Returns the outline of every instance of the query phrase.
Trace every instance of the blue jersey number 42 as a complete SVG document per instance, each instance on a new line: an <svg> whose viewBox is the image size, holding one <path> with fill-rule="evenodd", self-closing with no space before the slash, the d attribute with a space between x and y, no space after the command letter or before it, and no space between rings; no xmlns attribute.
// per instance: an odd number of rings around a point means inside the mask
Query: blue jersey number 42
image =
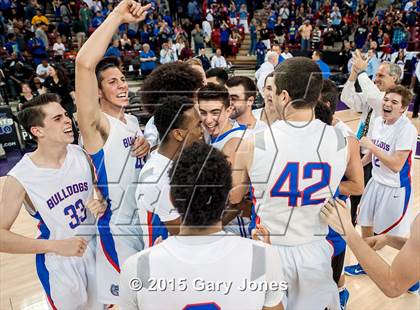
<svg viewBox="0 0 420 310"><path fill-rule="evenodd" d="M312 195L328 186L330 182L331 172L331 167L328 163L318 162L314 162L308 163L303 166L303 179L312 179L314 170L319 170L321 173L321 180L309 186L302 190L299 189L299 174L300 162L288 162L270 192L271 197L281 197L288 198L288 204L290 207L294 207L298 206L298 199L301 198L301 206L308 205L314 205L323 203L325 199L318 199L312 198ZM288 180L289 188L286 190L283 189L284 185Z"/></svg>

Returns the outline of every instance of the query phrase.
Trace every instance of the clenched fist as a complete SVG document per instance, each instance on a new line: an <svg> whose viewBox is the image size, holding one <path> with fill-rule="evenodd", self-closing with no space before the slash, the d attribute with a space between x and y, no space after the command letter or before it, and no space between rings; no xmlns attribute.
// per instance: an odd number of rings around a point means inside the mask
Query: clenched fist
<svg viewBox="0 0 420 310"><path fill-rule="evenodd" d="M69 256L77 256L82 257L87 247L88 242L83 238L79 237L72 237L72 238L61 240L55 240L51 242L54 242L54 251L52 251L58 255L71 257Z"/></svg>

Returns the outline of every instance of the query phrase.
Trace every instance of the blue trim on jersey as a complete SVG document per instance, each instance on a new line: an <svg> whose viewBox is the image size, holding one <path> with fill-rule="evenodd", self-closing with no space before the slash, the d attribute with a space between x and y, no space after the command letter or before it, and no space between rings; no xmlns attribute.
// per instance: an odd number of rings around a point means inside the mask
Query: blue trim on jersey
<svg viewBox="0 0 420 310"><path fill-rule="evenodd" d="M97 184L100 191L103 197L107 202L107 208L105 212L98 220L98 230L101 242L105 255L110 262L117 271L120 272L120 267L117 252L115 246L115 242L112 235L109 224L111 220L112 214L112 210L111 201L109 195L109 190L108 185L107 174L105 164L104 152L102 148L100 151L94 154L90 155L93 163L95 167L97 176Z"/></svg>
<svg viewBox="0 0 420 310"><path fill-rule="evenodd" d="M168 238L168 231L165 225L160 219L160 218L157 213L152 213L152 218L151 223L148 224L151 225L152 229L152 244L149 246L152 246L155 242L156 239L161 236L163 240L164 240Z"/></svg>
<svg viewBox="0 0 420 310"><path fill-rule="evenodd" d="M241 236L242 237L246 238L248 237L247 234L247 229L245 228L245 224L242 216L238 216L236 217L239 229Z"/></svg>
<svg viewBox="0 0 420 310"><path fill-rule="evenodd" d="M240 126L231 129L220 135L215 138L212 138L211 136L211 144L217 143L217 142L221 141L231 133L236 131L243 130L243 131L246 130L247 126L243 125L238 125Z"/></svg>
<svg viewBox="0 0 420 310"><path fill-rule="evenodd" d="M412 185L411 184L410 172L411 168L411 159L412 151L410 151L408 156L405 162L403 167L399 173L400 181L400 187L404 187Z"/></svg>
<svg viewBox="0 0 420 310"><path fill-rule="evenodd" d="M253 201L253 203L251 209L251 213L250 222L248 226L248 232L251 237L252 233L252 230L256 228L256 220L257 216L256 214L254 201L252 184L250 181L249 189L251 201Z"/></svg>
<svg viewBox="0 0 420 310"><path fill-rule="evenodd" d="M346 243L339 233L338 233L329 226L328 227L329 230L326 239L332 244L334 251L333 256L335 257L339 255L344 251L346 247ZM344 201L348 200L348 196L340 194L338 187L337 190L334 196L334 198L338 198ZM347 180L345 179L347 178L343 177L342 181Z"/></svg>
<svg viewBox="0 0 420 310"><path fill-rule="evenodd" d="M50 306L55 307L51 296L51 290L49 278L49 272L46 266L45 261L45 254L43 253L41 254L36 254L36 267L38 276L45 292L49 300L53 304ZM37 239L43 239L48 240L50 236L50 231L43 220L38 211L32 216L39 221L38 227L41 234Z"/></svg>

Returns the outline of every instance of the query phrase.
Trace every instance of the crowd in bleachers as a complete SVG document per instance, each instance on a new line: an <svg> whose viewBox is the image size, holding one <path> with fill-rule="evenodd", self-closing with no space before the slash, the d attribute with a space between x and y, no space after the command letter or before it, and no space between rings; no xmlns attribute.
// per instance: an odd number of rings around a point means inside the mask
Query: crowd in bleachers
<svg viewBox="0 0 420 310"><path fill-rule="evenodd" d="M391 60L405 66L407 50L419 49L419 1L396 0L384 9L377 8L377 1L355 0L301 0L281 1L209 0L205 1L189 0L165 1L153 0L151 9L144 23L122 25L114 37L106 54L120 57L128 69L146 76L159 64L180 60L184 61L196 56L202 60L204 67L229 67L229 57L236 56L245 38L249 35L249 45L248 55L257 55L257 68L264 62L271 45L278 44L283 54L293 50L340 50L341 63L339 68L344 74L348 73L352 52L356 49L369 50L379 60ZM31 0L1 0L0 5L0 58L0 65L2 80L2 95L14 99L22 93L22 84L30 86L34 92L42 92L43 77L39 73L49 74L47 69L52 62L61 62L60 70L67 68L70 80L72 76L72 60L84 41L102 23L118 1L114 0L55 0L51 1ZM210 48L215 55L211 58L206 53ZM373 69L378 65L372 64Z"/></svg>

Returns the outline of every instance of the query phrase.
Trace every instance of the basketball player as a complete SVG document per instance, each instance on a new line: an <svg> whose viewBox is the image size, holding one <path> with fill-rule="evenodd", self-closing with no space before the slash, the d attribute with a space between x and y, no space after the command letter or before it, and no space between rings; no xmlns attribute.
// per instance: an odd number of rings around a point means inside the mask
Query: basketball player
<svg viewBox="0 0 420 310"><path fill-rule="evenodd" d="M341 131L344 137L346 137L349 147L349 159L344 177L339 186L339 190L337 194L342 200L347 202L350 208L348 197L351 195L359 195L363 193L364 185L363 168L360 156L360 148L359 143L352 131L347 125L335 116L336 107L339 99L339 95L338 90L333 81L329 80L324 80L321 95L321 99L315 108L315 114L316 118L321 120L327 124L333 126ZM343 273L343 269L346 250L346 244L344 240L339 234L329 227L329 232L326 239L334 246L334 252L332 260L333 276L334 280L337 284L339 291L341 309L345 309L350 295L345 286L345 278Z"/></svg>
<svg viewBox="0 0 420 310"><path fill-rule="evenodd" d="M338 292L337 287L332 278L331 262L332 248L325 238L329 227L319 219L319 211L324 201L334 195L345 172L348 160L348 148L346 140L340 131L313 118L315 106L320 96L323 81L321 72L317 64L309 59L301 57L295 57L286 60L276 68L274 82L274 103L278 111L282 111L283 119L272 124L271 127L255 134L240 144L235 161L234 187L230 194L230 202L234 203L241 200L250 182L255 212L251 227L257 222L266 227L271 234L271 241L280 254L288 286L288 294L287 307L293 309L318 308L339 308Z"/></svg>
<svg viewBox="0 0 420 310"><path fill-rule="evenodd" d="M172 176L170 192L171 198L176 209L183 217L179 235L170 237L159 244L134 255L125 262L121 276L121 299L120 304L122 309L265 309L278 310L283 309L282 302L284 294L281 283L283 279L279 254L273 248L261 242L229 235L222 231L221 217L226 205L227 197L232 184L230 164L220 151L204 143L196 143L184 150L176 165L168 172ZM143 288L135 291L132 279L137 279L143 283ZM254 290L250 289L249 283L261 285L261 289ZM154 291L154 280L165 285ZM263 287L264 283L272 283L272 287Z"/></svg>
<svg viewBox="0 0 420 310"><path fill-rule="evenodd" d="M412 162L416 151L417 135L417 130L411 122L404 114L412 98L411 92L403 86L397 86L387 91L383 100L383 116L375 120L371 138L363 137L361 143L369 152L364 156L363 161L371 161L373 166L372 178L368 183L362 197L359 208L358 222L362 229L362 237L366 238L378 234L386 234L403 237L409 233L411 220L411 207L413 199L413 193L411 176L412 172ZM418 291L418 285L412 289Z"/></svg>
<svg viewBox="0 0 420 310"><path fill-rule="evenodd" d="M236 150L242 138L246 135L247 129L246 125L240 125L236 122L230 120L230 116L233 108L230 103L228 90L223 86L209 82L207 85L199 89L197 93L197 99L199 111L202 123L207 135L206 140L209 144L221 151L227 156L230 162L233 162ZM224 228L228 231L244 237L250 237L247 227L249 223L250 212L246 210L242 210L243 216L236 216L235 209L230 209L223 216L227 216L223 221L224 224L229 224ZM236 207L245 206L240 204L241 200ZM236 209L237 213L240 211Z"/></svg>
<svg viewBox="0 0 420 310"><path fill-rule="evenodd" d="M78 53L76 61L76 102L78 110L78 119L84 146L91 157L97 176L99 188L108 205L106 211L98 220L98 229L99 235L97 255L97 267L101 272L97 272L99 300L105 304L116 304L118 300L118 282L121 264L129 256L143 249L142 233L140 225L134 225L133 220L138 220L137 207L135 197L135 184L138 179L138 174L144 163L144 157L149 149L149 145L142 135L136 117L124 113L124 107L128 105L128 86L124 76L119 67L119 63L112 58L106 58L101 60L113 35L120 25L126 23L136 23L143 20L150 4L142 7L137 2L130 0L124 0L110 13L104 22L91 36Z"/></svg>
<svg viewBox="0 0 420 310"><path fill-rule="evenodd" d="M196 66L192 66L185 63L177 62L162 65L155 69L145 80L140 93L141 97L141 101L147 111L152 115L159 102L160 98L173 95L185 96L189 98L194 99L197 89L204 85L203 82L203 78L198 70L196 70ZM159 134L155 125L154 124L154 117L152 116L147 123L144 132L145 136L152 148L156 148L159 143Z"/></svg>
<svg viewBox="0 0 420 310"><path fill-rule="evenodd" d="M93 215L85 209L92 199L93 185L92 171L85 153L80 147L72 144L74 137L71 120L61 105L57 95L48 93L40 95L24 105L18 116L20 123L37 141L37 148L34 152L25 154L9 173L6 179L0 203L0 251L17 254L36 254L36 267L39 278L47 297L50 309L96 309L102 307L97 302L95 282L95 242L94 237L96 229ZM23 203L29 214L39 221L40 236L36 239L28 238L10 231L20 211Z"/></svg>
<svg viewBox="0 0 420 310"><path fill-rule="evenodd" d="M264 84L263 92L264 104L264 108L261 108L252 110L253 115L256 119L261 121L270 126L274 121L281 119L277 112L276 108L273 103L273 93L274 73L267 74Z"/></svg>
<svg viewBox="0 0 420 310"><path fill-rule="evenodd" d="M196 109L194 107L192 100L186 97L176 96L162 97L154 115L154 122L159 133L160 142L158 149L152 152L150 157L143 168L139 176L139 182L136 192L137 202L138 208L146 208L148 214L149 238L149 246L153 245L159 236L166 240L169 231L172 236L178 234L181 221L181 217L174 208L169 198L169 185L170 177L167 172L172 166L174 159L179 156L183 148L190 145L194 142L202 139L202 133L201 120Z"/></svg>
<svg viewBox="0 0 420 310"><path fill-rule="evenodd" d="M382 291L387 296L393 298L400 296L412 287L416 285L420 279L420 268L412 268L419 265L420 239L420 215L417 216L411 226L410 236L408 239L396 236L388 235L381 235L364 239L359 234L353 227L351 219L351 215L345 206L345 202L338 200L330 201L321 209L321 217L338 232L343 235L346 240L348 245L368 275ZM378 250L386 244L397 249L401 250L394 259L390 267L369 245Z"/></svg>
<svg viewBox="0 0 420 310"><path fill-rule="evenodd" d="M351 109L357 112L362 112L356 135L359 140L365 136L369 136L372 129L370 125L371 121L380 116L382 112L382 100L386 91L400 83L401 69L397 64L385 62L380 65L376 74L375 81L372 81L367 75L366 70L369 62L369 58L365 59L358 50L356 51L352 59L353 63L349 78L344 85L341 95L341 100ZM357 208L360 202L361 195L354 195L350 197L354 225L356 224ZM367 163L364 167L365 186L370 179L371 175L372 167L371 163ZM345 268L347 275L354 275L358 273L351 265ZM362 145L361 147L361 157L368 152ZM356 81L360 86L362 92L356 92Z"/></svg>
<svg viewBox="0 0 420 310"><path fill-rule="evenodd" d="M254 82L250 78L243 76L236 76L231 78L226 82L226 86L228 90L230 98L230 102L232 111L230 118L234 120L239 124L244 125L250 130L258 130L266 127L266 124L260 120L255 118L252 112L252 107L254 103L256 96L256 87Z"/></svg>
<svg viewBox="0 0 420 310"><path fill-rule="evenodd" d="M213 83L221 85L225 85L225 84L229 77L228 78L228 74L226 70L222 68L211 68L206 71L206 77L207 83Z"/></svg>

